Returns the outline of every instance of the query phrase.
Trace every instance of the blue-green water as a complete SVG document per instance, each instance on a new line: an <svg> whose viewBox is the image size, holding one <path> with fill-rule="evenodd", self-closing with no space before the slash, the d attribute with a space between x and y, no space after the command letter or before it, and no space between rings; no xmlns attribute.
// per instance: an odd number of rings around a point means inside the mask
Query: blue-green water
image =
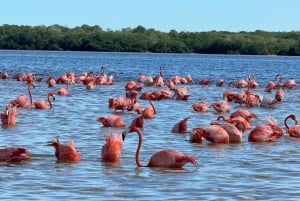
<svg viewBox="0 0 300 201"><path fill-rule="evenodd" d="M249 131L245 131L242 144L210 145L205 141L201 144L191 144L188 140L188 136L171 133L172 126L187 115L192 117L188 122L188 131L195 127L204 127L217 118L217 114L212 110L207 113L198 113L191 110L191 105L204 98L208 104L222 99L223 91L228 88L228 83L233 79L241 79L251 72L255 73L255 79L261 86L254 91L265 96L274 96L275 91L270 94L265 93L264 89L269 80L275 80L276 72L287 78L293 78L299 83L300 57L199 55L162 54L100 53L23 51L0 51L0 71L9 73L9 79L0 81L0 108L22 93L27 95L27 84L12 79L13 75L19 73L34 73L43 79L32 91L34 101L45 99L48 91L56 91L62 84L49 89L45 82L49 75L59 76L66 72L74 72L79 75L85 72L99 73L102 65L106 66L106 74L114 76L114 85L97 86L89 92L83 84L75 84L70 87L70 96L56 96L52 110L19 109L15 127L9 128L0 127L0 147L13 146L21 146L26 148L32 153L33 159L20 164L0 163L1 200L83 200L245 200L297 200L300 196L299 150L300 140L285 136L271 143L255 144L247 142ZM190 74L197 83L186 86L190 95L189 101L164 100L153 102L158 112L153 120L145 120L143 132L144 140L140 158L145 165L152 154L162 149L172 148L196 157L201 168L195 169L190 163L179 170L137 168L135 162L135 152L138 139L136 135L128 135L122 149L122 154L119 162L113 164L100 161L101 148L104 143L104 135L110 133L121 133L123 129L103 128L95 119L99 117L111 115L113 111L108 108L108 98L112 97L125 96L124 86L128 80L136 80L140 74L155 76L159 73L159 65L163 65L164 78L169 78L174 75L186 76ZM284 91L284 100L276 109L248 108L260 118L252 120L251 128L265 121L265 115L271 115L284 130L283 120L289 114L294 113L300 117L300 106L299 89ZM55 139L58 134L62 143L72 138L82 159L78 164L55 163L54 148L46 146L47 141ZM119 113L127 126L138 115L133 112ZM197 84L203 78L212 79L212 84L208 86L201 86ZM217 87L213 84L219 79L225 79L224 87ZM142 92L158 90L157 87L143 87ZM148 106L148 101L138 100L143 108ZM231 103L231 113L241 106ZM236 93L242 89L230 89Z"/></svg>

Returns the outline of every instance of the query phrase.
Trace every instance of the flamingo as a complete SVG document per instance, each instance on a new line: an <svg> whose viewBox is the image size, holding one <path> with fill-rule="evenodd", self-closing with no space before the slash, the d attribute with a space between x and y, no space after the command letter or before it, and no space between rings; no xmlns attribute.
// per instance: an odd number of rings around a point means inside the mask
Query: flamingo
<svg viewBox="0 0 300 201"><path fill-rule="evenodd" d="M197 103L193 104L192 103L192 107L194 111L199 112L208 112L209 109L208 108L206 104L206 101L204 100L200 100L200 103L196 104Z"/></svg>
<svg viewBox="0 0 300 201"><path fill-rule="evenodd" d="M232 118L240 116L247 120L251 120L253 118L258 118L256 114L250 112L246 109L243 109L241 108L237 110L232 113L231 112L230 118Z"/></svg>
<svg viewBox="0 0 300 201"><path fill-rule="evenodd" d="M176 98L174 99L179 100L187 101L190 95L188 94L187 89L188 88L182 87L177 87L179 88L175 88L171 89L174 91L174 94L172 98L172 99Z"/></svg>
<svg viewBox="0 0 300 201"><path fill-rule="evenodd" d="M54 85L56 84L56 80L55 79L52 75L47 79L47 83L49 88L54 87Z"/></svg>
<svg viewBox="0 0 300 201"><path fill-rule="evenodd" d="M102 145L101 156L102 161L107 162L115 162L119 160L121 153L121 149L123 144L122 135L123 134L109 134L111 135L106 135L105 138L106 144Z"/></svg>
<svg viewBox="0 0 300 201"><path fill-rule="evenodd" d="M144 116L143 115L139 115L139 116L132 120L131 125L129 126L134 126L142 128L144 125Z"/></svg>
<svg viewBox="0 0 300 201"><path fill-rule="evenodd" d="M290 137L300 138L300 124L298 124L298 122L296 118L296 115L295 114L291 114L289 115L285 118L284 122L286 129L287 135L288 133ZM290 118L294 120L295 124L293 127L289 127L287 123L287 120L290 119Z"/></svg>
<svg viewBox="0 0 300 201"><path fill-rule="evenodd" d="M131 99L124 97L120 97L116 98L109 98L108 101L109 107L110 109L114 109L114 112L118 111L116 110L120 110L124 111L125 109L129 111L134 110L132 109L137 108L139 107L139 103L137 102L136 98Z"/></svg>
<svg viewBox="0 0 300 201"><path fill-rule="evenodd" d="M187 131L187 120L191 118L192 117L187 117L185 118L179 122L177 123L173 126L172 131L174 133L178 133L185 134Z"/></svg>
<svg viewBox="0 0 300 201"><path fill-rule="evenodd" d="M139 83L136 83L136 82L132 80L128 82L127 83L125 86L125 90L127 91L132 90L141 91L142 89L142 88Z"/></svg>
<svg viewBox="0 0 300 201"><path fill-rule="evenodd" d="M142 144L142 132L137 127L133 126L131 127L130 127L122 133L123 140L124 140L127 134L132 132L136 132L139 137L139 140L137 148L135 157L136 159L136 163L138 167L151 167L172 168L182 168L186 163L190 163L194 165L197 168L199 168L199 165L194 156L188 156L179 151L171 149L167 149L159 151L152 155L147 165L142 165L139 157L140 151Z"/></svg>
<svg viewBox="0 0 300 201"><path fill-rule="evenodd" d="M282 102L283 98L283 90L282 86L279 86L279 87L276 92L275 96L275 100L279 102Z"/></svg>
<svg viewBox="0 0 300 201"><path fill-rule="evenodd" d="M51 96L53 101L55 100L55 96L53 92L49 92L47 98L48 96L48 102L47 102L44 100L40 101L36 101L33 103L36 109L52 109L52 104L50 100L50 98Z"/></svg>
<svg viewBox="0 0 300 201"><path fill-rule="evenodd" d="M251 130L248 136L248 141L251 142L271 142L283 135L283 131L282 130L277 123L272 117L268 116L267 115L266 120L268 122L261 124L257 125L253 130Z"/></svg>
<svg viewBox="0 0 300 201"><path fill-rule="evenodd" d="M229 143L241 143L242 141L243 131L244 133L245 129L244 127L240 128L238 128L233 124L225 122L220 123L220 122L215 121L210 124L212 125L218 125L222 127L228 134L229 138Z"/></svg>
<svg viewBox="0 0 300 201"><path fill-rule="evenodd" d="M138 114L142 114L143 115L145 119L153 119L155 114L156 114L156 110L150 98L148 100L149 104L150 102L150 107L144 108L146 109L137 108L136 110Z"/></svg>
<svg viewBox="0 0 300 201"><path fill-rule="evenodd" d="M157 87L161 87L165 84L164 83L162 72L162 66L160 66L160 71L159 75L154 78L154 83Z"/></svg>
<svg viewBox="0 0 300 201"><path fill-rule="evenodd" d="M97 121L102 123L104 127L125 127L125 124L121 118L117 115L111 114L113 115L110 115L106 117L101 117L97 118Z"/></svg>
<svg viewBox="0 0 300 201"><path fill-rule="evenodd" d="M213 107L216 112L221 113L228 113L230 110L230 106L226 98L224 98L226 99L218 102L216 102L212 103L209 107Z"/></svg>
<svg viewBox="0 0 300 201"><path fill-rule="evenodd" d="M1 79L8 79L8 77L9 77L7 72L0 72L0 75Z"/></svg>
<svg viewBox="0 0 300 201"><path fill-rule="evenodd" d="M28 81L30 82L27 82L28 93L30 98L30 103L28 102L27 97L23 94L19 95L16 99L11 100L10 103L11 105L23 108L28 108L32 106L32 98L31 89L29 88L33 87L33 88L35 87L33 83L31 82L33 81Z"/></svg>
<svg viewBox="0 0 300 201"><path fill-rule="evenodd" d="M246 130L250 129L251 125L250 127L250 123L249 119L246 119L240 116L236 116L238 117L228 118L223 120L234 125L239 129L242 130Z"/></svg>
<svg viewBox="0 0 300 201"><path fill-rule="evenodd" d="M24 148L20 147L8 147L0 149L0 161L9 162L19 162L23 160L26 160L31 159L31 155L30 155L29 151Z"/></svg>
<svg viewBox="0 0 300 201"><path fill-rule="evenodd" d="M199 85L210 85L211 81L208 79L203 79L199 81Z"/></svg>
<svg viewBox="0 0 300 201"><path fill-rule="evenodd" d="M218 87L222 87L224 83L224 80L223 79L219 79L216 83L217 88Z"/></svg>
<svg viewBox="0 0 300 201"><path fill-rule="evenodd" d="M75 147L73 140L69 140L66 144L61 144L59 141L59 136L56 137L58 138L54 141L48 141L47 144L49 146L53 146L55 149L55 155L57 159L58 162L77 162L81 160L81 158Z"/></svg>
<svg viewBox="0 0 300 201"><path fill-rule="evenodd" d="M65 88L60 88L57 90L57 94L60 95L61 95L65 96L69 94L69 86L71 82L71 81L69 78L67 82L67 87Z"/></svg>
<svg viewBox="0 0 300 201"><path fill-rule="evenodd" d="M197 143L202 144L203 139L201 138L203 138L201 132L198 132L198 128L193 128L191 134L190 132L190 137L189 141L192 143Z"/></svg>
<svg viewBox="0 0 300 201"><path fill-rule="evenodd" d="M185 78L187 81L187 83L191 84L195 83L194 82L190 74L188 74Z"/></svg>
<svg viewBox="0 0 300 201"><path fill-rule="evenodd" d="M276 85L273 81L269 81L264 91L268 93L272 93L271 92L274 88L275 90L277 86Z"/></svg>
<svg viewBox="0 0 300 201"><path fill-rule="evenodd" d="M14 126L15 124L15 118L17 115L17 106L13 106L9 105L4 108L4 113L2 113L0 114L1 120L3 126Z"/></svg>
<svg viewBox="0 0 300 201"><path fill-rule="evenodd" d="M220 126L218 125L208 125L208 126L201 128L202 127L197 128L193 128L193 131L190 137L190 141L193 142L194 142L195 139L198 140L200 139L200 136L203 137L210 142L214 144L222 143L224 144L228 144L229 142L229 136L226 130ZM195 135L197 136L194 136Z"/></svg>

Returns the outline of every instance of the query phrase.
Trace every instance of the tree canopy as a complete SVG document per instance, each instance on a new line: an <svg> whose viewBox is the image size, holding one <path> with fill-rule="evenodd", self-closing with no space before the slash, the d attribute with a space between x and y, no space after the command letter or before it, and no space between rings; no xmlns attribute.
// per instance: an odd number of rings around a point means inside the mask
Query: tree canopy
<svg viewBox="0 0 300 201"><path fill-rule="evenodd" d="M259 30L252 32L234 32L220 31L198 32L177 32L175 29L168 32L163 32L153 29L147 29L140 25L134 28L124 28L121 30L103 30L99 25L91 26L85 24L81 26L70 28L58 25L44 26L23 26L3 24L0 28L0 49L23 50L57 50L80 51L94 51L117 52L141 52L164 53L188 53L211 54L233 54L256 55L281 55L300 56L300 32L296 31L286 32L270 32Z"/></svg>

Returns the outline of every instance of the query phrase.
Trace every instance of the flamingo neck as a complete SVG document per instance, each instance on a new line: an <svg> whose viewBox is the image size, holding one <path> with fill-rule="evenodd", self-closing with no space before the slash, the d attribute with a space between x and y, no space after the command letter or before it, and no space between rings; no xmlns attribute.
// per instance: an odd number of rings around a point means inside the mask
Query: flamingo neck
<svg viewBox="0 0 300 201"><path fill-rule="evenodd" d="M32 106L32 101L33 103L32 99L32 96L30 88L30 85L28 85L28 91L30 99L30 106Z"/></svg>
<svg viewBox="0 0 300 201"><path fill-rule="evenodd" d="M295 119L296 118L293 118L294 116L295 115L290 115L286 117L284 122L286 129L289 129L289 125L288 127L287 120L290 118L292 118L294 119L295 123L296 126L297 122Z"/></svg>
<svg viewBox="0 0 300 201"><path fill-rule="evenodd" d="M153 108L154 114L156 114L156 110L151 100L150 101L150 97L148 100L152 108Z"/></svg>
<svg viewBox="0 0 300 201"><path fill-rule="evenodd" d="M52 108L52 104L50 100L50 94L48 94L48 100L50 108L51 110Z"/></svg>
<svg viewBox="0 0 300 201"><path fill-rule="evenodd" d="M136 163L138 167L146 167L142 165L140 161L139 154L140 156L140 151L142 144L142 134L140 130L136 128L133 130L138 134L139 138L138 146L136 150L136 156L135 160L136 158Z"/></svg>

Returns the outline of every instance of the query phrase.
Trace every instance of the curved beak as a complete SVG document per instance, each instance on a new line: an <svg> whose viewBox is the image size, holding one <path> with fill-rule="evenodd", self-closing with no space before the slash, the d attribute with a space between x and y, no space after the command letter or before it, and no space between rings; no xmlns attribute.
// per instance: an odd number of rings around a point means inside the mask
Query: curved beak
<svg viewBox="0 0 300 201"><path fill-rule="evenodd" d="M130 127L129 129L129 127L125 129L122 133L122 140L124 141L126 136L129 132Z"/></svg>

